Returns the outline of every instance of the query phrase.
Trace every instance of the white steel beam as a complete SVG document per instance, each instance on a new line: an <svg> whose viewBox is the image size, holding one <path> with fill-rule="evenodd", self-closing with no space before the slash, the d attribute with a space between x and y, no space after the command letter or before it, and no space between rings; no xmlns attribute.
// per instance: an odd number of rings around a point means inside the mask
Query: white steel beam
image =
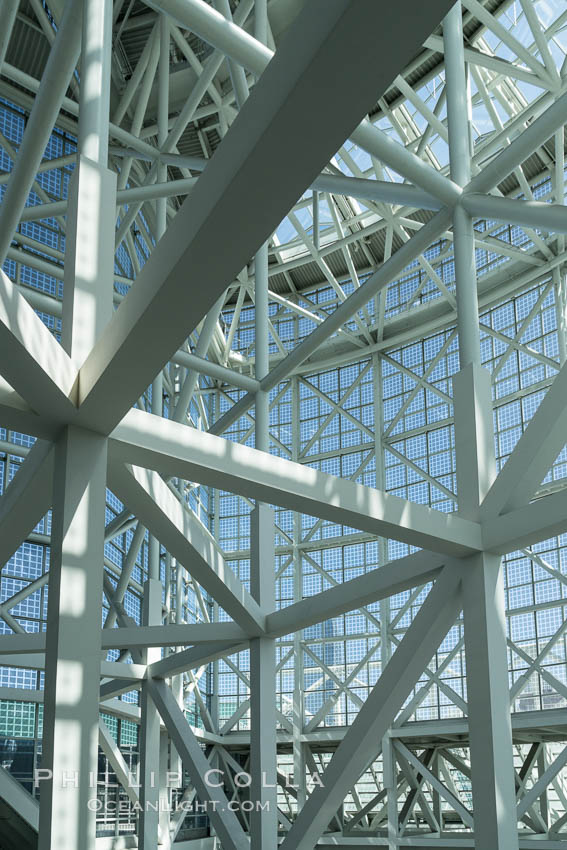
<svg viewBox="0 0 567 850"><path fill-rule="evenodd" d="M248 639L247 635L237 624L230 622L221 623L171 624L160 625L126 626L115 629L104 629L102 633L101 644L104 651L112 648L141 649L149 647L170 646L186 646L190 644L205 644L216 643L220 648L224 648L227 642L239 643Z"/></svg>
<svg viewBox="0 0 567 850"><path fill-rule="evenodd" d="M396 205L407 206L438 211L444 206L443 202L424 190L406 184L333 174L321 173L312 184L313 189L363 200L377 201ZM318 197L317 191L315 191L313 197ZM316 233L315 221L313 227ZM317 210L317 205L313 208Z"/></svg>
<svg viewBox="0 0 567 850"><path fill-rule="evenodd" d="M231 655L247 648L248 643L234 640L220 642L203 643L180 652L174 653L152 663L148 669L148 675L155 679L171 677L192 669L198 668L226 655ZM219 623L214 623L215 631Z"/></svg>
<svg viewBox="0 0 567 850"><path fill-rule="evenodd" d="M527 70L523 67L506 60L482 51L472 46L467 46L464 50L464 56L467 62L470 64L485 68L501 76L529 83L542 89L547 89L547 84L544 82L532 72ZM441 53L443 49L443 42L440 36L432 35L425 41L424 46L436 51Z"/></svg>
<svg viewBox="0 0 567 850"><path fill-rule="evenodd" d="M564 747L555 759L526 793L520 799L518 803L516 816L519 820L545 791L557 774L564 768L567 763L567 747Z"/></svg>
<svg viewBox="0 0 567 850"><path fill-rule="evenodd" d="M32 409L10 385L0 376L0 420L5 428L16 431L47 439L53 439L56 435L58 428L53 422L49 422L35 413Z"/></svg>
<svg viewBox="0 0 567 850"><path fill-rule="evenodd" d="M224 302L224 292L204 319L195 350L195 357L206 363L204 359L208 352ZM199 371L194 368L189 368L178 396L175 408L170 418L177 422L185 422L188 409L198 382Z"/></svg>
<svg viewBox="0 0 567 850"><path fill-rule="evenodd" d="M426 583L436 578L443 567L444 562L442 557L423 551L392 562L313 596L308 597L268 615L266 622L267 633L275 637L295 632L314 624L334 617Z"/></svg>
<svg viewBox="0 0 567 850"><path fill-rule="evenodd" d="M118 607L123 601L124 596L128 588L133 570L145 537L146 529L142 524L138 522L121 566L120 576L112 593L112 598L110 601L110 609L107 614L104 624L104 629L110 629L115 625L118 611Z"/></svg>
<svg viewBox="0 0 567 850"><path fill-rule="evenodd" d="M21 602L33 594L47 583L49 576L48 571L36 579L30 582L0 605L0 616L3 616Z"/></svg>
<svg viewBox="0 0 567 850"><path fill-rule="evenodd" d="M76 411L73 400L76 390L77 372L67 354L6 274L0 269L0 368L2 375L30 406L35 411L51 422L62 424L68 421Z"/></svg>
<svg viewBox="0 0 567 850"><path fill-rule="evenodd" d="M33 654L45 652L45 633L27 633L25 632L21 634L5 635L2 636L2 644L3 652L7 654L15 655Z"/></svg>
<svg viewBox="0 0 567 850"><path fill-rule="evenodd" d="M263 615L258 605L224 561L223 557L213 538L188 507L183 505L178 498L158 474L138 467L130 469L112 459L109 471L109 485L176 559L249 634L260 634L263 630L264 622ZM167 421L156 417L151 418L158 424ZM185 430L187 426L177 425L180 429Z"/></svg>
<svg viewBox="0 0 567 850"><path fill-rule="evenodd" d="M207 774L211 766L193 733L182 710L177 703L172 692L164 681L148 679L148 684L150 692L179 754L201 801L208 803L207 814L226 850L249 850L249 841L234 812L229 808L228 801L221 787L215 787L218 780L218 773L214 773L207 782Z"/></svg>
<svg viewBox="0 0 567 850"><path fill-rule="evenodd" d="M539 542L564 533L567 529L567 488L537 499L530 504L491 518L487 516L483 523L483 545L489 551L504 554Z"/></svg>
<svg viewBox="0 0 567 850"><path fill-rule="evenodd" d="M0 565L4 565L32 531L51 506L52 501L54 453L52 444L38 441L31 450L10 484L6 488L4 493L0 498Z"/></svg>
<svg viewBox="0 0 567 850"><path fill-rule="evenodd" d="M173 422L156 418L138 410L131 410L112 434L113 458L159 471L163 476L177 476L211 486L230 490L241 495L352 526L371 533L402 540L411 544L447 554L464 555L480 549L480 528L477 524L453 515L440 512L358 484L331 476L308 467L255 450Z"/></svg>
<svg viewBox="0 0 567 850"><path fill-rule="evenodd" d="M567 233L567 208L559 204L551 204L530 200L522 200L475 193L465 193L460 201L461 205L470 215L490 220L496 220L519 225L525 227L547 230L553 233Z"/></svg>
<svg viewBox="0 0 567 850"><path fill-rule="evenodd" d="M188 199L144 267L132 289L81 370L80 397L82 404L80 420L108 433L114 427L236 275L334 153L363 114L418 47L449 5L447 0L434 0L417 12L409 0L407 16L402 12L392 20L385 43L377 49L375 34L380 31L381 9L371 0L360 0L355 5L344 0L327 0L324 17L316 6L307 5L289 28L287 35ZM357 43L354 59L345 65L338 60L345 43ZM216 251L218 232L231 233L230 250ZM187 268L199 283L198 287L187 286ZM304 127L301 135L295 130L300 123ZM282 165L274 170L274 160Z"/></svg>
<svg viewBox="0 0 567 850"><path fill-rule="evenodd" d="M129 679L125 679L115 678L101 683L99 694L100 700L102 702L118 697L133 690L140 690L142 686L141 680L134 683Z"/></svg>
<svg viewBox="0 0 567 850"><path fill-rule="evenodd" d="M565 109L567 105L567 93L564 93L539 116L525 127L522 132L488 163L481 168L468 185L466 191L472 193L486 193L496 186L546 141L553 136L556 130L564 124Z"/></svg>
<svg viewBox="0 0 567 850"><path fill-rule="evenodd" d="M108 214L108 209L113 209L113 203L118 207L132 204L139 201L149 201L168 197L189 195L199 178L184 178L167 182L161 182L140 186L135 186L125 189L121 189L116 192L116 197L108 196L105 209ZM70 214L70 203L67 199L58 201L52 201L25 208L20 217L20 221L36 221L42 219L61 215Z"/></svg>
<svg viewBox="0 0 567 850"><path fill-rule="evenodd" d="M452 206L457 202L462 193L462 188L452 179L445 177L402 145L396 142L368 121L363 121L351 135L352 141L361 148L392 168L427 193L440 200L444 206Z"/></svg>
<svg viewBox="0 0 567 850"><path fill-rule="evenodd" d="M102 750L106 756L118 780L130 801L135 804L139 801L138 795L136 790L133 786L131 773L118 746L115 741L105 721L100 716L99 721L99 743Z"/></svg>
<svg viewBox="0 0 567 850"><path fill-rule="evenodd" d="M398 711L458 615L461 606L460 569L452 565L443 571L367 699L353 723L349 728L322 777L323 785L314 789L281 845L286 850L306 850L313 847L343 801L347 793L354 785L378 748L383 737Z"/></svg>
<svg viewBox="0 0 567 850"><path fill-rule="evenodd" d="M169 624L158 626L145 626L129 625L114 629L102 629L100 643L101 649L105 651L116 648L139 650L149 647L172 646L186 646L194 643L198 658L212 651L212 646L216 647L215 652L225 653L228 646L235 646L248 641L248 636L237 624L230 622L221 623ZM45 652L46 647L45 633L24 633L2 636L2 651L13 656ZM138 677L139 671L134 664L125 668L116 666L117 662L107 662L112 666L106 669L103 661L103 675L124 677L129 672ZM169 657L157 663L157 675L170 668L161 664L169 661ZM178 656L183 663L182 653Z"/></svg>
<svg viewBox="0 0 567 850"><path fill-rule="evenodd" d="M184 28L193 31L212 46L220 50L228 57L257 76L261 75L274 55L272 51L251 35L202 0L145 0L146 5L165 13Z"/></svg>
<svg viewBox="0 0 567 850"><path fill-rule="evenodd" d="M508 31L503 22L497 17L493 15L477 0L463 0L463 5L485 26L514 54L544 82L548 84L550 88L554 88L554 81L549 77L545 68L537 59L533 57L526 47L512 33Z"/></svg>
<svg viewBox="0 0 567 850"><path fill-rule="evenodd" d="M7 805L13 809L23 821L31 827L34 832L37 832L39 820L39 809L37 800L30 794L16 778L12 776L6 768L0 766L0 796L3 802L3 806ZM25 839L14 830L14 841L18 843L25 843Z"/></svg>
<svg viewBox="0 0 567 850"><path fill-rule="evenodd" d="M443 202L424 190L405 184L334 174L322 173L312 182L312 188L323 191L359 199L433 210L438 211L444 206ZM116 206L166 197L182 196L190 194L199 179L194 177L130 187L116 192ZM53 216L63 215L69 211L69 201L61 200L36 205L23 210L20 221L34 221Z"/></svg>
<svg viewBox="0 0 567 850"><path fill-rule="evenodd" d="M551 386L485 498L482 507L482 515L490 524L498 515L526 505L535 492L565 444L565 430L567 423L567 369L565 365L555 377Z"/></svg>

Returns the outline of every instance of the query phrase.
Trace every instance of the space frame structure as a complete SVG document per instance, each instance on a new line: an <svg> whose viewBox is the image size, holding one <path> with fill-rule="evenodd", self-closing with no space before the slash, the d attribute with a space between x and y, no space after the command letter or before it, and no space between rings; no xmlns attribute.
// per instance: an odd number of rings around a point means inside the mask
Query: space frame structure
<svg viewBox="0 0 567 850"><path fill-rule="evenodd" d="M142 847L311 850L315 845L550 850L567 842L567 538L567 399L565 125L567 105L567 11L544 1L400 0L387 16L377 0L271 1L121 0L1 0L0 71L2 174L0 178L0 425L2 430L0 706L33 718L36 780L30 793L2 768L0 797L17 840L59 850ZM32 44L43 45L41 81L19 59ZM129 754L121 730L134 730Z"/></svg>

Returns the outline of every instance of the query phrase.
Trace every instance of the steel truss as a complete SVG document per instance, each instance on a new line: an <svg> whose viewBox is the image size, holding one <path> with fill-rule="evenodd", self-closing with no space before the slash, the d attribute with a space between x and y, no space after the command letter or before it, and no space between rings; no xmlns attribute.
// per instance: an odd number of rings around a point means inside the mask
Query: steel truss
<svg viewBox="0 0 567 850"><path fill-rule="evenodd" d="M27 686L0 685L0 699L43 710L41 803L0 770L0 798L13 821L12 841L61 850L170 846L309 850L316 845L460 847L500 850L565 847L567 831L565 568L560 537L567 532L565 476L566 362L564 125L567 100L567 12L548 13L535 2L399 1L387 22L375 0L331 0L296 5L286 0L148 0L127 4L105 0L1 0L0 95L27 126L19 143L0 133L5 168L0 218L0 410L5 488L0 498L1 670L20 671ZM24 545L51 555L37 575L18 573L16 557ZM537 571L539 595L518 605L510 575ZM40 83L20 54L25 33L45 54ZM95 772L104 753L103 812L96 813L88 773ZM514 624L523 616L550 620L549 631L526 636ZM45 154L54 132L76 141L75 149ZM117 730L138 728L137 764ZM346 551L357 546L366 554L349 570ZM231 706L222 693L227 675L234 684ZM48 276L53 292L34 284L32 275ZM507 308L515 313L507 324L494 316ZM54 190L45 174L70 183ZM45 631L40 610L50 589Z"/></svg>

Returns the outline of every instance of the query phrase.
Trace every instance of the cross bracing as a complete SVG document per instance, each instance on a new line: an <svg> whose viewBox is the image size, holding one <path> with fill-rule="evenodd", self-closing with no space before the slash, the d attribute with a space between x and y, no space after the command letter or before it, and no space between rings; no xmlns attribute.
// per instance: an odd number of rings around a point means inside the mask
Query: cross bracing
<svg viewBox="0 0 567 850"><path fill-rule="evenodd" d="M565 294L564 135L567 14L555 1L403 3L385 19L379 3L171 0L151 2L3 0L0 40L0 221L1 471L0 728L4 764L25 787L0 774L0 796L9 819L0 847L39 840L39 847L254 845L376 844L390 846L562 847L567 833L565 618ZM33 788L33 768L56 775ZM56 781L61 771L78 775L77 783ZM95 792L84 774L99 769Z"/></svg>

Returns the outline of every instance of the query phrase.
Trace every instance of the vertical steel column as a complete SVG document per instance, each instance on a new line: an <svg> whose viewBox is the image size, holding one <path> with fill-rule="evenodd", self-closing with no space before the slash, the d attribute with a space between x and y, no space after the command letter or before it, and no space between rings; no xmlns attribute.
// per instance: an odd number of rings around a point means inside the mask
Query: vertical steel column
<svg viewBox="0 0 567 850"><path fill-rule="evenodd" d="M384 412L382 398L383 379L382 374L382 359L376 351L372 356L374 435L376 479L376 487L381 490L385 490L386 484L384 466L384 452L382 438L384 427ZM387 792L387 829L389 850L394 850L398 847L397 838L399 830L398 822L397 784L395 770L395 757L391 739L388 733L382 740L382 753L383 785ZM390 600L387 598L380 601L380 650L381 670L384 670L391 657L390 628ZM379 538L379 550L380 566L388 561L388 544L384 538Z"/></svg>
<svg viewBox="0 0 567 850"><path fill-rule="evenodd" d="M453 182L462 187L469 183L471 176L471 143L469 113L469 88L464 57L461 2L457 2L443 22L450 167L450 175ZM470 363L480 365L480 347L478 329L478 309L474 246L474 234L472 218L458 203L453 213L454 253L460 360L461 369Z"/></svg>
<svg viewBox="0 0 567 850"><path fill-rule="evenodd" d="M159 21L159 49L158 72L158 145L160 149L167 139L168 126L169 76L169 24L166 14L161 14ZM150 534L149 543L149 578L160 580L160 551L159 542ZM152 413L159 416L163 416L163 375L160 371L152 383ZM166 208L167 198L157 198L156 241L160 240L166 229ZM163 183L167 181L167 165L159 164L158 171L158 180Z"/></svg>
<svg viewBox="0 0 567 850"><path fill-rule="evenodd" d="M171 792L171 784L168 780L171 760L173 753L173 744L170 739L167 729L160 728L159 759L159 823L158 832L161 844L162 850L168 850L170 843L169 837ZM162 622L164 613L166 624L175 622L175 616L172 603L172 580L173 568L171 555L166 552L163 589L164 593L165 604L162 609ZM171 679L171 689L176 695L176 702L180 703L175 686L179 677ZM177 651L174 647L167 647L164 652L165 657Z"/></svg>
<svg viewBox="0 0 567 850"><path fill-rule="evenodd" d="M160 717L147 688L144 684L141 691L140 756L140 810L138 832L138 845L141 850L154 850L160 837L160 786L163 782L162 769L164 765L163 747L165 742L160 741ZM148 578L144 585L143 625L159 625L162 621L162 592L160 550L160 542L150 533L148 557ZM167 137L169 86L169 22L163 13L159 20L158 99L158 145L161 149ZM152 413L163 417L163 375L161 371L152 382ZM159 198L156 203L156 241L162 238L166 228L166 198ZM161 650L153 648L145 652L145 662L150 663L161 658ZM158 168L158 178L161 183L167 180L167 165L160 164ZM167 836L161 836L164 841Z"/></svg>
<svg viewBox="0 0 567 850"><path fill-rule="evenodd" d="M177 560L172 558L172 575L171 580L175 582L175 603L174 622L180 625L183 621L183 597L184 593L183 578L183 569ZM172 677L171 687L177 702L182 709L184 709L184 681L183 674ZM181 776L182 772L182 761L172 741L170 739L169 766L170 773ZM175 651L172 647L171 651Z"/></svg>
<svg viewBox="0 0 567 850"><path fill-rule="evenodd" d="M491 415L491 392L489 375L481 366L478 306L473 226L471 216L457 204L453 216L455 267L460 364L460 371L454 379L454 395L459 512L478 519L479 504L494 476L494 454ZM457 2L443 21L450 167L453 181L464 187L470 180L470 138L469 93L464 56L461 3Z"/></svg>
<svg viewBox="0 0 567 850"><path fill-rule="evenodd" d="M166 14L161 14L159 21L159 49L158 72L158 146L161 150L166 141L168 132L169 84L169 24ZM163 376L161 371L152 382L152 412L159 416L163 416ZM160 240L165 232L167 224L167 199L163 197L156 200L156 241ZM156 543L152 542L153 538L150 538L150 554L152 574L155 576ZM162 183L167 182L167 165L160 162L158 169L158 180Z"/></svg>
<svg viewBox="0 0 567 850"><path fill-rule="evenodd" d="M269 373L268 295L268 241L261 246L256 256L255 261L255 376L259 381ZM269 393L257 391L255 405L256 419L256 448L265 451L269 451ZM268 20L267 15L267 0L255 0L255 38L263 44L267 43Z"/></svg>
<svg viewBox="0 0 567 850"><path fill-rule="evenodd" d="M158 842L159 826L159 801L160 797L159 778L160 754L160 716L151 698L146 682L141 688L140 705L141 712L139 745L140 749L139 800L141 806L138 823L138 847L142 850L155 850ZM160 580L150 576L144 584L142 620L144 625L159 625L161 621L162 599L162 585ZM142 662L148 664L160 659L161 651L157 648L151 648L142 653Z"/></svg>
<svg viewBox="0 0 567 850"><path fill-rule="evenodd" d="M213 721L213 727L218 733L220 730L219 686L219 660L215 659L213 663L212 673L211 714ZM215 540L220 540L220 521L219 490L214 490L214 523L213 528ZM212 397L213 410L212 413L212 421L215 422L220 412L220 390L214 389ZM212 610L212 618L213 622L217 622L219 618L219 607L217 602L213 601Z"/></svg>
<svg viewBox="0 0 567 850"><path fill-rule="evenodd" d="M254 805L250 815L251 850L277 850L277 791L276 787L277 759L275 687L275 642L269 638L255 638L250 641L251 718L250 749L250 771L252 778L250 797ZM258 502L251 515L251 591L265 613L275 608L274 538L274 521L272 508ZM268 242L259 249L255 259L255 375L259 381L269 373L268 303ZM256 400L255 443L258 450L269 451L269 392L257 392ZM267 15L266 0L255 0L255 37L265 44L267 40Z"/></svg>
<svg viewBox="0 0 567 850"><path fill-rule="evenodd" d="M565 263L553 269L553 274L556 302L558 343L561 366L567 359L567 302L565 282ZM554 142L555 150L554 191L555 203L565 205L565 163L564 150L565 132L563 126L555 134ZM557 234L556 250L558 257L565 252L565 234Z"/></svg>
<svg viewBox="0 0 567 850"><path fill-rule="evenodd" d="M539 803L540 815L545 825L546 831L549 829L549 796L548 791L550 786L540 795ZM537 766L539 778L541 779L545 773L547 767L546 748L545 742L543 742L537 758Z"/></svg>
<svg viewBox="0 0 567 850"><path fill-rule="evenodd" d="M275 675L275 643L273 638L258 637L250 640L251 725L250 738L250 798L254 806L250 813L250 834L252 850L274 850L277 846L276 733ZM251 593L265 612L275 609L274 554L274 521L272 507L262 503L257 503L251 514Z"/></svg>
<svg viewBox="0 0 567 850"><path fill-rule="evenodd" d="M116 194L116 174L107 168L112 30L112 4L104 0L88 0L83 7L83 21L78 149L77 164L70 184L62 315L62 344L79 367L86 359L102 329L111 318L113 310L112 293L114 270L114 214Z"/></svg>
<svg viewBox="0 0 567 850"><path fill-rule="evenodd" d="M463 586L467 689L474 819L475 847L479 850L518 850L518 841L513 753L510 718L509 689L503 583L503 573L499 556L484 553L472 557L464 573Z"/></svg>
<svg viewBox="0 0 567 850"><path fill-rule="evenodd" d="M390 735L386 734L382 739L383 786L386 790L387 794L387 826L388 850L397 850L399 845L398 840L399 835L398 816L396 763L394 749Z"/></svg>
<svg viewBox="0 0 567 850"><path fill-rule="evenodd" d="M302 633L297 631L294 635L294 680L292 729L293 733L293 770L294 784L297 788L297 811L302 808L306 800L306 779L305 746L301 739L304 728L304 677ZM301 515L294 511L293 524L293 550L294 602L299 602L303 595L302 555L298 545L301 539ZM299 463L300 443L300 404L299 379L297 375L292 375L291 380L292 402L291 406L292 460ZM294 316L295 339L299 338L298 317Z"/></svg>
<svg viewBox="0 0 567 850"><path fill-rule="evenodd" d="M269 344L268 321L268 245L266 241L261 247L255 257L255 376L259 381L269 373ZM269 393L258 390L255 400L255 413L256 417L255 434L256 448L263 451L269 451Z"/></svg>
<svg viewBox="0 0 567 850"><path fill-rule="evenodd" d="M502 567L499 557L482 553L468 559L463 581L464 618L468 708L475 837L476 850L517 850L518 844L513 763ZM480 504L495 476L491 386L489 373L481 367L480 343L473 226L471 217L457 203L453 219L458 332L461 371L453 378L458 501L460 514L471 519L479 519ZM445 18L443 24L451 179L463 187L470 179L470 141L469 98L464 57L461 2L457 2Z"/></svg>
<svg viewBox="0 0 567 850"><path fill-rule="evenodd" d="M87 430L67 427L55 446L54 500L46 644L42 769L52 771L52 780L41 782L38 850L95 850L96 816L88 801L96 798L96 780L98 765L99 690L101 649L101 617L103 574L107 440Z"/></svg>
<svg viewBox="0 0 567 850"><path fill-rule="evenodd" d="M319 194L318 190L312 190L312 207L313 229L313 243L316 250L318 253L320 246L320 217Z"/></svg>
<svg viewBox="0 0 567 850"><path fill-rule="evenodd" d="M96 798L96 779L98 764L98 733L107 448L107 439L89 431L69 426L57 440L53 500L53 520L46 644L44 726L42 768L52 770L52 780L42 784L38 847L42 850L94 850L96 842L96 815L90 801ZM112 0L84 0L83 11L78 161L73 183L69 214L72 223L67 236L62 342L77 366L82 362L112 314L114 243L112 231L104 222L105 204L113 213L115 182L107 167ZM68 3L66 40L74 33L79 10ZM67 61L75 66L78 39L75 34L75 43L67 45ZM44 95L48 99L64 95L55 90ZM28 162L32 177L36 169Z"/></svg>
<svg viewBox="0 0 567 850"><path fill-rule="evenodd" d="M158 67L158 149L162 150L166 144L168 133L169 103L169 72L170 68L169 55L170 33L168 16L163 12L159 18L159 37L160 41ZM156 203L157 211L157 240L161 239L166 229L167 223L166 218L167 198L163 197L158 199ZM167 182L167 164L160 162L158 169L158 182L163 183Z"/></svg>
<svg viewBox="0 0 567 850"><path fill-rule="evenodd" d="M382 395L382 361L379 353L375 352L372 356L373 384L374 445L376 476L376 489L386 490L386 482L384 466L384 452L382 440L384 425ZM387 598L380 601L380 613L381 665L383 670L391 657L391 649L389 632L390 616L390 602ZM388 547L387 542L382 536L379 540L379 550L380 566L388 561Z"/></svg>

